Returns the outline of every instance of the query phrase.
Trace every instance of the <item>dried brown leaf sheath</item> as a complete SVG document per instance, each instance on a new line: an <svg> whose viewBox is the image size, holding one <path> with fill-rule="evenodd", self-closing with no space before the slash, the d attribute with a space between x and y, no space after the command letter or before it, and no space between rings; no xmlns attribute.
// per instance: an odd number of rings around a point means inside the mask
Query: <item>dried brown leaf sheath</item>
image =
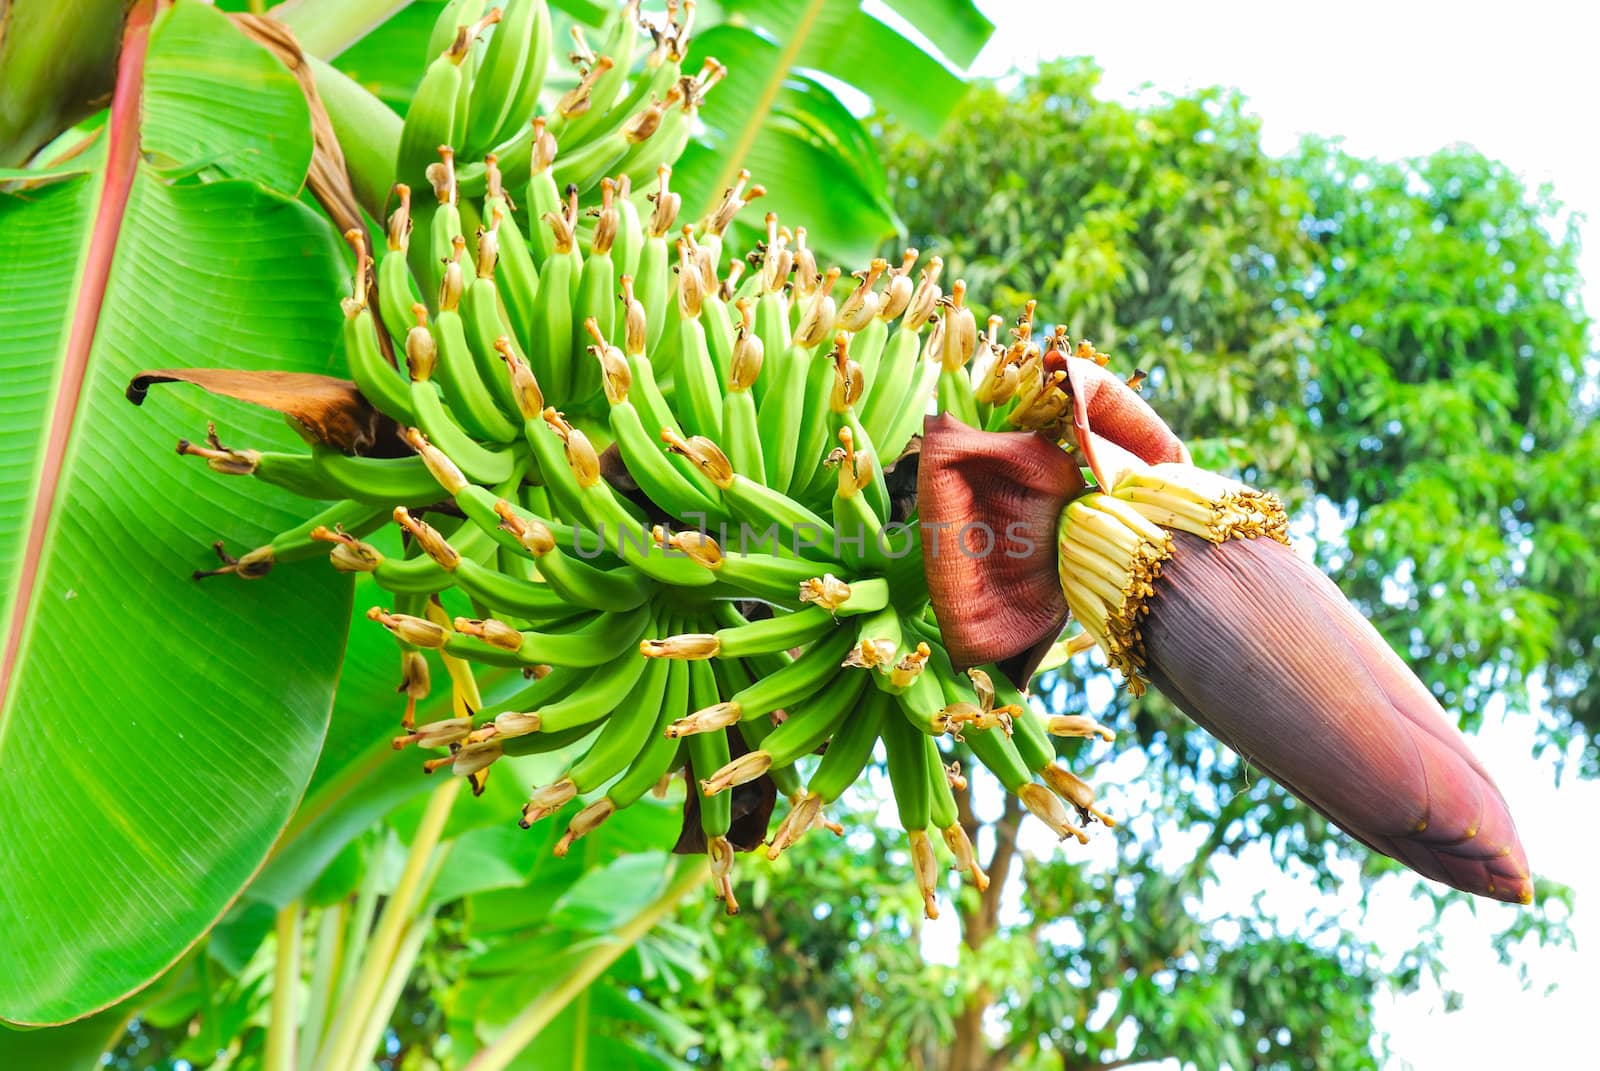
<svg viewBox="0 0 1600 1071"><path fill-rule="evenodd" d="M142 404L151 384L182 381L216 394L281 412L318 442L346 453L370 454L373 446L395 440L394 423L373 407L350 381L312 373L191 368L146 370L133 377L125 394L134 404Z"/></svg>

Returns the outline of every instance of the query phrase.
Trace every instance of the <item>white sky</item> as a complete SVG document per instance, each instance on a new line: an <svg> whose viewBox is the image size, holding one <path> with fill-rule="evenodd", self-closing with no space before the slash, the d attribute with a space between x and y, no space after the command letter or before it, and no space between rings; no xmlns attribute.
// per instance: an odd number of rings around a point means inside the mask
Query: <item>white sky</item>
<svg viewBox="0 0 1600 1071"><path fill-rule="evenodd" d="M1270 2L1051 2L1047 0L977 0L997 29L973 68L975 74L996 76L1062 55L1092 55L1104 69L1103 95L1123 97L1147 85L1176 92L1213 85L1237 86L1262 118L1265 145L1272 152L1288 151L1302 134L1343 135L1354 153L1393 158L1428 153L1455 142L1466 142L1513 167L1534 183L1550 181L1565 204L1589 217L1584 272L1589 309L1600 307L1600 141L1593 130L1600 103L1600 67L1594 52L1600 9L1570 0L1528 0L1519 4L1352 0L1329 4Z"/></svg>
<svg viewBox="0 0 1600 1071"><path fill-rule="evenodd" d="M1304 133L1343 136L1354 153L1390 158L1426 154L1454 142L1466 142L1513 167L1532 184L1551 182L1559 199L1584 216L1586 305L1600 312L1600 144L1592 119L1600 108L1600 64L1593 59L1598 17L1580 4L1533 0L1521 4L1389 2L1075 3L978 0L998 29L974 70L991 77L1062 55L1089 54L1106 70L1101 94L1118 99L1147 86L1177 92L1218 84L1241 88L1262 120L1268 151L1287 152ZM1436 989L1381 1002L1377 1015L1402 1068L1534 1067L1557 1070L1595 1067L1592 1018L1600 1004L1600 917L1588 902L1600 893L1600 854L1594 850L1593 819L1600 811L1600 783L1553 782L1554 756L1531 758L1532 717L1490 718L1474 745L1514 807L1535 872L1575 887L1577 948L1531 955L1532 990L1523 990L1515 972L1499 965L1487 941L1515 910L1495 904L1451 914L1444 925L1447 984L1464 994L1464 1007L1448 1014ZM1362 932L1387 947L1405 948L1425 918L1420 906L1397 894L1371 904ZM1246 863L1237 867L1228 893L1245 899L1266 886L1280 905L1302 894L1268 865Z"/></svg>

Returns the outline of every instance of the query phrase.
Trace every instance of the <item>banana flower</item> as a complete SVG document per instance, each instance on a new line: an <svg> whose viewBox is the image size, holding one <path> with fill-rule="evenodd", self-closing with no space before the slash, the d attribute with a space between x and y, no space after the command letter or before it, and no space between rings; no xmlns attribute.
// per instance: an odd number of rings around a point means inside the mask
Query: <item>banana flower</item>
<svg viewBox="0 0 1600 1071"><path fill-rule="evenodd" d="M1186 449L1134 391L1095 363L1075 356L1065 360L1063 409L1070 403L1069 453L1049 432L979 432L946 415L927 418L918 472L924 563L935 612L957 667L995 662L1023 688L1070 615L1092 636L1135 694L1152 684L1194 721L1359 841L1432 879L1478 895L1523 904L1533 897L1528 865L1505 799L1435 698L1330 581L1289 549L1284 512L1275 497L1193 466Z"/></svg>

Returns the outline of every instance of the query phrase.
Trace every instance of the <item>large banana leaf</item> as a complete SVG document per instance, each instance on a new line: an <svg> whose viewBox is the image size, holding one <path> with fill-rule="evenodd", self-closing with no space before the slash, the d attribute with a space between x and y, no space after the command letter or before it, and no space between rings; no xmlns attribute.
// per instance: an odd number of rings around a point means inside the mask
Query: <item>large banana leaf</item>
<svg viewBox="0 0 1600 1071"><path fill-rule="evenodd" d="M269 582L192 581L213 539L238 552L260 544L304 513L304 503L243 480L226 479L173 455L173 441L203 432L210 417L230 444L287 448L295 439L275 417L177 387L155 393L142 411L127 405L122 392L133 372L151 366L190 364L330 372L346 269L327 224L294 198L312 149L307 112L293 80L213 9L183 1L152 24L153 3L133 4L114 105L90 173L0 195L0 322L5 323L5 375L0 382L0 602L0 934L0 1018L23 1023L62 1022L107 1006L155 977L208 928L258 868L301 795L323 739L349 611L349 584L325 569L277 570Z"/></svg>
<svg viewBox="0 0 1600 1071"><path fill-rule="evenodd" d="M555 860L547 856L527 877L526 887L470 897L466 905L484 949L470 961L447 1007L454 1039L464 1054L487 1042L496 1049L493 1061L481 1052L468 1066L508 1067L517 1071L583 1071L602 1068L661 1069L687 1067L677 1056L697 1040L693 1032L638 996L640 982L658 975L702 975L702 935L667 924L654 926L649 932L628 933L635 920L655 916L683 892L685 878L697 884L702 862L682 859L675 870L662 854L636 850L587 867L575 859ZM584 850L597 862L632 838L620 822L605 825L594 835L606 837ZM542 1004L547 1004L538 1033L509 1046L500 1040L509 1027ZM640 808L644 831L656 824L663 809L646 805L616 816L635 824L634 810ZM585 968L594 980L580 990L567 990L565 980ZM709 889L692 889L688 895L709 895ZM632 944L619 943L616 934L625 934Z"/></svg>
<svg viewBox="0 0 1600 1071"><path fill-rule="evenodd" d="M764 205L790 225L805 225L814 248L850 266L861 264L899 229L875 147L861 122L813 72L817 72L869 98L875 107L930 135L944 123L964 95L966 85L948 64L862 9L859 0L730 0L722 5L725 21L697 35L691 46L691 68L701 57L713 56L729 69L727 81L710 94L704 111L705 127L674 172L674 186L684 195L686 215L693 218L710 205L744 168L769 188ZM905 1L890 5L942 52L950 65L969 65L994 28L969 0Z"/></svg>
<svg viewBox="0 0 1600 1071"><path fill-rule="evenodd" d="M52 1071L95 1071L102 1066L101 1055L123 1031L131 1013L126 1008L115 1007L62 1027L46 1030L20 1030L0 1026L0 1066L21 1069L48 1069Z"/></svg>

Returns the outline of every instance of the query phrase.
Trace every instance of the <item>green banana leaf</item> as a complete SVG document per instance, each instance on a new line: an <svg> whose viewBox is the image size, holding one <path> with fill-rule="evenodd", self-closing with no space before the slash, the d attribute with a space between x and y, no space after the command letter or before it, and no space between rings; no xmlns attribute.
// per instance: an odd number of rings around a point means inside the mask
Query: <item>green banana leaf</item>
<svg viewBox="0 0 1600 1071"><path fill-rule="evenodd" d="M788 69L816 70L830 75L870 97L876 108L915 128L935 132L965 94L966 84L936 57L861 9L860 0L807 0L797 3L776 3L771 0L729 0L723 5L727 16L760 31L783 48L784 67L768 66L763 73L781 75ZM993 26L965 40L974 56ZM919 5L902 8L916 25Z"/></svg>
<svg viewBox="0 0 1600 1071"><path fill-rule="evenodd" d="M142 367L194 365L337 372L338 292L349 284L341 250L325 221L295 198L311 149L308 113L293 80L213 8L182 1L150 25L153 3L133 4L118 93L94 172L0 194L0 320L6 324L6 376L0 379L0 622L6 654L0 677L0 976L0 1018L17 1023L61 1023L112 1004L160 974L214 922L258 868L300 798L323 741L349 613L350 583L325 569L277 569L269 582L192 581L214 539L236 553L261 544L304 515L303 502L174 456L173 441L202 434L209 418L230 445L285 449L298 442L276 416L176 386L157 391L141 411L122 398L128 379Z"/></svg>
<svg viewBox="0 0 1600 1071"><path fill-rule="evenodd" d="M702 112L707 130L688 146L673 172L673 188L684 196L688 218L698 218L702 211L688 212L687 205L710 207L739 172L728 163L737 158L759 183L763 176L783 176L769 185L759 205L788 225L806 226L808 244L820 254L847 265L861 266L902 227L889 201L881 163L860 120L842 106L832 92L813 79L784 71L779 47L751 29L722 24L697 35L691 45L690 65L697 65L703 57L714 56L729 68L727 78L709 94ZM769 113L757 118L748 103L773 88ZM739 248L752 242L758 218L744 220ZM774 88L766 84L775 75L781 82Z"/></svg>
<svg viewBox="0 0 1600 1071"><path fill-rule="evenodd" d="M48 1069L52 1071L97 1071L102 1053L123 1031L132 1012L125 1007L114 1007L64 1026L46 1029L23 1030L0 1026L0 1066L19 1069Z"/></svg>
<svg viewBox="0 0 1600 1071"><path fill-rule="evenodd" d="M890 5L946 55L943 60L860 8L859 0L807 0L802 4L765 0L732 0L722 6L724 21L701 31L692 41L687 69L696 67L704 57L715 57L729 69L725 83L709 93L702 115L705 126L674 171L674 188L685 196L685 215L693 219L710 207L743 167L759 182L772 176L764 206L790 225L806 225L811 246L845 265L861 265L903 227L892 209L881 161L863 124L831 88L807 72L818 72L868 98L875 108L929 134L941 127L958 106L967 86L949 65L967 66L992 32L993 27L968 0Z"/></svg>
<svg viewBox="0 0 1600 1071"><path fill-rule="evenodd" d="M18 167L65 128L102 107L111 86L117 61L119 20L128 0L7 0L0 4L0 168Z"/></svg>
<svg viewBox="0 0 1600 1071"><path fill-rule="evenodd" d="M699 1036L637 995L640 981L657 977L700 977L706 970L703 933L660 922L628 947L619 950L612 935L654 910L687 868L702 868L700 859L680 860L676 872L659 852L631 851L624 846L670 810L646 805L620 813L584 842L591 861L553 859L531 872L524 888L486 892L468 899L467 909L484 949L469 962L446 1007L453 1039L463 1053L493 1042L522 1010L550 1000L568 974L597 957L615 957L597 979L557 1009L535 1039L502 1065L520 1071L584 1071L590 1069L686 1067L680 1058ZM620 846L630 853L606 858ZM688 896L711 895L707 887Z"/></svg>

